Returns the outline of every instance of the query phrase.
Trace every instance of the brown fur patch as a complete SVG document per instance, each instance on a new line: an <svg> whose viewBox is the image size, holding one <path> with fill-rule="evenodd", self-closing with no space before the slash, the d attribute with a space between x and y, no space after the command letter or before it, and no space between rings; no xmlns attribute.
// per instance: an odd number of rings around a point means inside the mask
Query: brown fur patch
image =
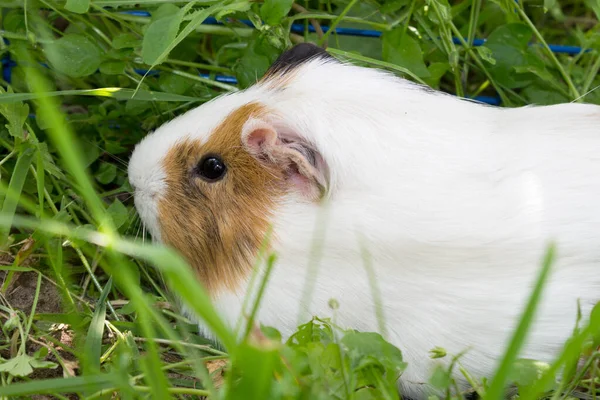
<svg viewBox="0 0 600 400"><path fill-rule="evenodd" d="M163 162L166 173L167 191L158 204L162 238L165 243L178 249L193 267L199 278L212 295L223 289L235 290L250 273L255 258L268 229L271 216L278 198L284 193L284 178L282 172L267 167L259 162L242 147L241 132L243 126L250 116L261 114L265 110L259 104L250 103L232 112L215 130L205 144L192 140L182 141L170 150ZM227 168L224 178L217 182L207 183L193 170L202 157L208 153L220 155Z"/></svg>

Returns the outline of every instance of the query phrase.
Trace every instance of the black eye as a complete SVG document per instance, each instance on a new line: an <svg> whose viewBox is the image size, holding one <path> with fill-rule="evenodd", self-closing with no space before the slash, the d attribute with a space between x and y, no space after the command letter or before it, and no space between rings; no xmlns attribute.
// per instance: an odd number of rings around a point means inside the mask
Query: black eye
<svg viewBox="0 0 600 400"><path fill-rule="evenodd" d="M219 180L224 176L226 171L226 167L224 163L221 159L216 156L205 156L200 162L197 167L198 174L207 181L211 182Z"/></svg>

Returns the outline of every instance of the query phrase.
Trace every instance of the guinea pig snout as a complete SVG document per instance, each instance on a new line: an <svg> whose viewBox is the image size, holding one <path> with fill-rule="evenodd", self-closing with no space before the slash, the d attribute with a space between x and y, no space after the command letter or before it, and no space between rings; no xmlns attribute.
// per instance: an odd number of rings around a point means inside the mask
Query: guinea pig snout
<svg viewBox="0 0 600 400"><path fill-rule="evenodd" d="M156 240L160 240L158 205L161 197L164 193L166 185L165 181L166 177L159 157L155 154L148 154L147 146L138 146L131 157L128 168L128 179L132 189L135 207L138 214L152 236Z"/></svg>
<svg viewBox="0 0 600 400"><path fill-rule="evenodd" d="M148 165L142 157L139 157L139 154L134 154L138 157L132 157L129 165L128 174L129 182L133 190L135 197L140 197L152 199L156 198L163 192L165 184L165 175L160 165Z"/></svg>
<svg viewBox="0 0 600 400"><path fill-rule="evenodd" d="M138 207L147 202L157 202L164 190L165 183L163 179L155 174L151 174L142 176L137 176L134 174L130 174L129 179L130 184L133 190L134 199L137 207Z"/></svg>
<svg viewBox="0 0 600 400"><path fill-rule="evenodd" d="M160 217L158 211L158 203L162 192L161 187L161 181L138 181L130 178L131 185L134 190L133 196L135 208L142 221L154 239L160 241L160 236L159 221Z"/></svg>

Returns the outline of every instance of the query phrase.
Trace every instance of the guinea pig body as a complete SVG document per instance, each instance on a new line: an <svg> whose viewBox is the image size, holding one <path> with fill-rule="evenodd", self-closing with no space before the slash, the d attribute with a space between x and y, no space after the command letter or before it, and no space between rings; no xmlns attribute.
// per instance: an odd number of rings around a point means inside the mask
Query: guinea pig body
<svg viewBox="0 0 600 400"><path fill-rule="evenodd" d="M339 63L306 44L286 52L262 81L249 89L215 99L160 127L137 146L128 167L137 209L155 239L176 247L190 262L209 291L219 312L233 327L239 319L259 248L271 226L270 249L278 255L257 318L260 323L277 327L286 338L310 316L334 316L336 325L366 331L380 331L375 299L380 298L385 337L401 349L408 366L399 383L404 395L422 399L429 391L428 381L434 365L448 360L430 360L428 352L438 345L453 355L466 351L460 362L476 378L492 375L524 308L549 243L556 243L556 260L530 335L520 356L551 362L575 327L579 299L584 316L600 298L600 129L600 106L576 104L508 109L491 107L425 89L383 72ZM374 271L376 288L369 282L365 259ZM340 305L334 312L329 305L332 298ZM312 289L305 304L307 281ZM314 279L308 274L316 264Z"/></svg>

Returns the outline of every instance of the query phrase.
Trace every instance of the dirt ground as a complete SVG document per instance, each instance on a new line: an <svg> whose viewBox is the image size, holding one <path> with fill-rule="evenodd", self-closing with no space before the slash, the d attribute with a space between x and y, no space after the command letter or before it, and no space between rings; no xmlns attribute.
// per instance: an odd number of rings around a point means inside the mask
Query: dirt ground
<svg viewBox="0 0 600 400"><path fill-rule="evenodd" d="M22 311L26 316L30 315L35 296L38 277L37 272L21 272L15 273L4 295L0 294L0 301L6 306L15 310ZM56 369L37 369L29 377L35 379L42 379L61 378L67 376L73 376L77 374L79 365L74 356L53 343L42 338L42 340L29 340L27 344L27 353L31 355L39 350L42 345L56 350L68 370L66 372L50 350L45 360L60 364ZM52 283L43 278L35 312L37 313L50 314L63 312L62 299L59 289ZM223 369L226 364L226 360L207 361L207 367L213 378L213 382L218 388L223 382ZM60 343L72 346L73 334L66 325L58 325L52 332L52 336ZM15 341L15 345L0 352L0 356L6 359L13 358L19 336L13 336L10 341ZM13 264L13 259L5 253L0 253L0 266ZM29 398L35 400L45 400L56 399L56 397L47 395L34 395ZM0 286L4 284L8 271L0 271ZM169 374L170 378L183 379L190 379L190 377L174 374ZM0 312L0 323L4 324L8 316ZM77 399L77 395L68 395L69 399ZM178 360L170 360L174 362Z"/></svg>

